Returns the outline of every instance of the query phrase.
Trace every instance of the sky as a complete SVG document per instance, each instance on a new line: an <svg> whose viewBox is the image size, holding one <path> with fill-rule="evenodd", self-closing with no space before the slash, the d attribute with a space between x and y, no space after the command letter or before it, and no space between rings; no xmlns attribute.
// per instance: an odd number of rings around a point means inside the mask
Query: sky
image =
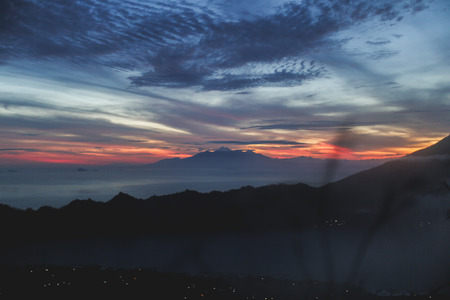
<svg viewBox="0 0 450 300"><path fill-rule="evenodd" d="M398 157L435 143L450 133L450 2L446 0L353 1L349 0L286 1L282 0L239 1L231 0L186 0L180 1L94 0L74 1L2 0L0 4L0 164L65 163L75 164L148 163L171 157L188 157L202 151L226 147L239 150L249 149L271 157L284 158L303 156L322 158L333 156L354 159Z"/></svg>

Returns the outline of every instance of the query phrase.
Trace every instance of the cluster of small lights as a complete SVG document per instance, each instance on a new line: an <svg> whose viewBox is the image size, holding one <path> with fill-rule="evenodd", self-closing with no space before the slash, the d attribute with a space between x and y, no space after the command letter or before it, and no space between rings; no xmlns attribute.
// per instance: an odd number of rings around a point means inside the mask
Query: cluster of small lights
<svg viewBox="0 0 450 300"><path fill-rule="evenodd" d="M63 281L61 282L58 281L54 282L48 282L44 284L43 285L44 288L51 287L68 286L72 285L71 284L70 282ZM50 276L51 278L55 278L55 274L51 273ZM51 271L47 268L45 268L44 270L45 272L49 272ZM30 269L29 273L34 273L34 270L32 269ZM74 268L73 270L75 270Z"/></svg>
<svg viewBox="0 0 450 300"><path fill-rule="evenodd" d="M119 275L119 278L124 285L127 286L132 282L137 280L137 277L136 276L132 276L130 279L129 277L127 278L121 275Z"/></svg>
<svg viewBox="0 0 450 300"><path fill-rule="evenodd" d="M197 299L198 296L207 298L208 295L217 295L217 292L222 293L226 293L239 294L239 292L237 288L233 286L228 286L227 288L221 289L223 288L212 287L210 290L206 289L201 289L197 287L195 283L194 283L187 286L186 289L192 292L196 289L199 291L195 293L193 299ZM260 297L250 296L244 296L246 297L241 299L252 300L260 299L269 300L274 300L279 299L273 296ZM187 300L192 299L192 298L188 296L184 296L184 299ZM264 277L260 277L259 280L264 280ZM293 286L295 286L295 283L292 283Z"/></svg>
<svg viewBox="0 0 450 300"><path fill-rule="evenodd" d="M347 222L344 220L333 219L329 220L326 220L323 225L326 227L340 227L344 226ZM317 228L320 226L316 224L315 223L314 227Z"/></svg>
<svg viewBox="0 0 450 300"><path fill-rule="evenodd" d="M334 219L335 220L326 221L326 224L330 226L330 227L334 227L338 226L337 227L343 226L347 223L346 222L342 220Z"/></svg>
<svg viewBox="0 0 450 300"><path fill-rule="evenodd" d="M64 280L63 282L59 283L61 282L57 282L53 284L53 286L69 286L72 284L69 282L66 283ZM43 287L51 287L52 285L51 283L46 283L48 284L44 284Z"/></svg>
<svg viewBox="0 0 450 300"><path fill-rule="evenodd" d="M377 290L376 293L378 296L385 297L387 296L392 297L420 297L420 299L424 299L425 297L429 299L433 299L432 295L427 295L423 293L413 292L406 291L392 290Z"/></svg>
<svg viewBox="0 0 450 300"><path fill-rule="evenodd" d="M48 282L42 285L47 288L49 287L64 286L69 286L72 284L69 282L64 281L60 282L59 281L55 282ZM119 275L119 278L124 285L129 286L130 282L138 280L137 276L130 276L132 277L128 279L121 275ZM106 285L111 283L111 282L107 280L103 280L102 282ZM55 274L52 273L48 275L52 278L55 278ZM28 271L31 273L36 273L35 270L31 269ZM45 268L44 271L46 272L50 272L49 268ZM72 267L72 271L76 271L77 269ZM141 268L137 270L141 271Z"/></svg>
<svg viewBox="0 0 450 300"><path fill-rule="evenodd" d="M280 299L273 295L240 295L239 287L235 285L226 285L221 287L217 285L205 287L201 281L194 283L192 282L183 286L186 293L184 297L185 300L204 298L209 299L221 294L221 297L228 295L229 298L239 297L240 299L253 300L275 300ZM45 280L40 286L47 289L51 288L55 289L77 285L68 281L67 278L63 281L58 274L58 269L48 268L36 269L27 269L26 271L32 274L33 278L40 273L45 275ZM99 278L98 283L109 286L113 286L121 283L126 286L134 286L132 283L136 281L145 279L145 274L134 271L132 272L122 272L112 277L106 278L102 274L103 278ZM405 291L397 291L379 290L375 292L378 296L402 296L411 297L419 296L425 298L432 299L431 295L416 293ZM310 281L307 285L313 284L317 287L316 292L311 293L312 299L323 299L325 294L320 281ZM346 285L336 294L330 296L336 297L340 294L341 296L354 294L352 285ZM302 282L287 281L285 286L295 289L303 286ZM261 281L270 281L270 278L260 277L254 279ZM79 271L73 267L72 272ZM83 276L83 271L79 273Z"/></svg>
<svg viewBox="0 0 450 300"><path fill-rule="evenodd" d="M428 226L430 226L432 224L431 221L420 221L418 227L418 228L422 228Z"/></svg>

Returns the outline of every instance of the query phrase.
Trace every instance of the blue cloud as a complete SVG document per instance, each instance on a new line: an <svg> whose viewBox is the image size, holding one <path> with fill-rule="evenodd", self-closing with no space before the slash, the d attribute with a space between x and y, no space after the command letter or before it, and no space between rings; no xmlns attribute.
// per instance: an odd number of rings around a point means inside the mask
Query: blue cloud
<svg viewBox="0 0 450 300"><path fill-rule="evenodd" d="M371 41L366 41L366 44L378 46L379 45L385 45L390 43L390 41L386 39L378 38L378 39Z"/></svg>
<svg viewBox="0 0 450 300"><path fill-rule="evenodd" d="M389 1L305 0L300 3L294 2L287 3L274 12L245 18L239 13L235 19L228 18L225 13L208 7L183 1L158 2L154 1L58 1L4 0L0 7L0 61L5 62L19 58L38 59L58 59L82 64L99 65L130 70L148 69L139 75L128 78L133 86L160 86L174 88L197 87L203 90L235 90L260 86L288 86L299 85L308 80L323 77L326 71L320 64L303 68L292 67L284 71L273 69L258 73L247 66L254 64L278 64L284 59L304 57L307 61L308 54L325 49L338 49L347 41L333 38L334 34L362 22L377 20L394 23L400 21L404 13L415 13L427 7L425 1ZM378 53L375 59L396 53Z"/></svg>

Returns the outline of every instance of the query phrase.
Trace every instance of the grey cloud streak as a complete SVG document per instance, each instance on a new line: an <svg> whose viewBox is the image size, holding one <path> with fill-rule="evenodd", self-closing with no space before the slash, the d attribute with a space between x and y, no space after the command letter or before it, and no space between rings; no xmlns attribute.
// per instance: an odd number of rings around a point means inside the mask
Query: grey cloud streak
<svg viewBox="0 0 450 300"><path fill-rule="evenodd" d="M283 123L263 125L257 125L241 129L247 129L270 130L276 129L289 130L322 130L337 129L350 128L356 126L360 126L375 125L379 122L354 122L347 124L342 122L342 120L335 120L333 121L329 120L323 121L314 121L302 123Z"/></svg>
<svg viewBox="0 0 450 300"><path fill-rule="evenodd" d="M157 136L159 133L146 129L140 129L119 124L115 124L103 119L86 119L74 117L29 117L25 118L20 116L2 116L0 119L0 126L2 130L0 137L6 140L11 139L17 139L17 133L26 132L20 140L33 140L47 142L55 141L80 142L106 144L126 144L130 145L142 143L142 140L132 140L120 137L121 135L125 136L130 135L134 136L147 137ZM35 132L42 132L40 135Z"/></svg>
<svg viewBox="0 0 450 300"><path fill-rule="evenodd" d="M381 38L371 41L366 41L366 44L378 46L379 45L385 45L391 43L389 40L385 39L379 39Z"/></svg>
<svg viewBox="0 0 450 300"><path fill-rule="evenodd" d="M265 144L286 145L295 145L297 146L306 145L308 144L291 141L281 140L271 140L251 141L229 141L223 140L225 141L208 141L207 144L223 144L244 145L248 145Z"/></svg>
<svg viewBox="0 0 450 300"><path fill-rule="evenodd" d="M361 151L382 148L398 147L411 146L412 144L408 139L397 136L389 136L373 134L372 135L355 133L348 129L344 135L340 136L338 140L330 140L329 143L336 146L352 149Z"/></svg>

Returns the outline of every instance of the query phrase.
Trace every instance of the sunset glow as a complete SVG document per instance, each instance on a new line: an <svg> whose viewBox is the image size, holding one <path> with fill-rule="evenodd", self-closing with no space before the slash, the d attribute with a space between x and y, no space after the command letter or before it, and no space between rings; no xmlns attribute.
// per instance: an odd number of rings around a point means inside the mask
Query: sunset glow
<svg viewBox="0 0 450 300"><path fill-rule="evenodd" d="M0 164L9 165L37 162L81 164L151 163L166 158L185 158L203 151L226 147L236 150L251 150L273 158L312 157L316 158L375 159L399 157L430 145L448 135L450 95L449 41L450 9L448 1L361 1L360 5L333 0L333 13L329 13L327 1L249 1L230 6L218 1L172 1L166 5L153 1L96 1L83 5L79 2L24 1L26 5L18 6L7 0L1 12L9 29L0 33Z"/></svg>

